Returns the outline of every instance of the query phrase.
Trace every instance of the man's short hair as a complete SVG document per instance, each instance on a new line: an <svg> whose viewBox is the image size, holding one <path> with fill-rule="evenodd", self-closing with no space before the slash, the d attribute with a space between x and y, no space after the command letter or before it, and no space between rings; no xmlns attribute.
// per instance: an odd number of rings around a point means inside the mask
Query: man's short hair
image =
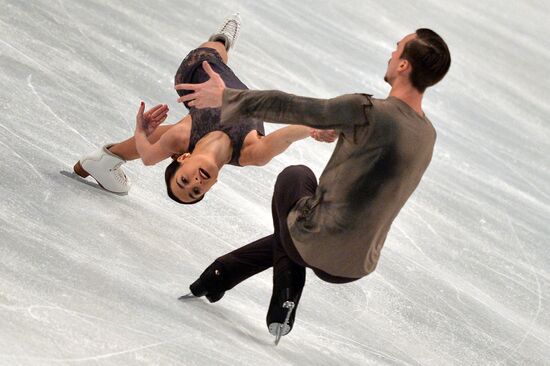
<svg viewBox="0 0 550 366"><path fill-rule="evenodd" d="M451 61L451 56L446 43L438 34L431 30L426 28L420 28L415 31L417 37L406 44L404 49L400 58L405 59L411 63L412 67L412 71L410 75L411 82L414 87L422 93L429 87L434 85L442 79L446 74L450 67Z"/></svg>
<svg viewBox="0 0 550 366"><path fill-rule="evenodd" d="M167 193L170 198L176 202L183 204L194 204L200 201L204 198L204 194L196 200L191 202L186 202L182 201L177 197L176 197L171 188L171 181L180 165L180 163L176 159L172 159L174 160L166 167L165 174L165 180L167 189Z"/></svg>

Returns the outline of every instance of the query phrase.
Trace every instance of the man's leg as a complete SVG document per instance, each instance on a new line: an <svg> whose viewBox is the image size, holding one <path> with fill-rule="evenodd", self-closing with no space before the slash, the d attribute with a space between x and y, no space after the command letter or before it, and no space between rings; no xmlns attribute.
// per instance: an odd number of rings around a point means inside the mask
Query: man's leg
<svg viewBox="0 0 550 366"><path fill-rule="evenodd" d="M225 292L250 277L265 270L273 265L273 257L274 235L272 234L242 247L216 259L212 264L205 269L199 278L190 287L191 292L196 296L206 296L210 302L215 302L221 299Z"/></svg>
<svg viewBox="0 0 550 366"><path fill-rule="evenodd" d="M288 325L283 331L282 335L287 334L293 326L296 310L305 282L305 264L294 247L286 223L286 219L290 210L301 197L313 195L317 187L317 182L315 176L311 170L304 166L293 166L285 169L279 176L276 183L272 203L272 212L274 223L274 234L265 237L220 257L204 270L200 277L190 287L191 292L196 296L206 296L210 302L216 302L224 296L225 292L248 278L273 266L273 290L266 321L270 331L285 321L286 311L282 305L287 301L292 301L295 307L291 314Z"/></svg>
<svg viewBox="0 0 550 366"><path fill-rule="evenodd" d="M275 334L280 325L283 324L282 335L287 334L292 328L297 308L305 282L305 270L306 264L302 259L294 246L288 230L287 221L288 213L300 198L313 195L317 187L317 181L313 172L304 165L288 167L279 174L275 186L272 204L272 211L275 229L274 255L273 291L266 319L267 326L271 333ZM287 301L292 302L294 306L287 325L284 324L288 310L283 306Z"/></svg>

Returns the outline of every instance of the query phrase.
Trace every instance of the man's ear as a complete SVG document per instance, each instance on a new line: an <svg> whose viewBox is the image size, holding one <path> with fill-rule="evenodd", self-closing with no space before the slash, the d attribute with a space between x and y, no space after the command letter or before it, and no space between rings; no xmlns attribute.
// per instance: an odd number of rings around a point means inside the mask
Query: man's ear
<svg viewBox="0 0 550 366"><path fill-rule="evenodd" d="M410 72L412 69L412 67L409 61L405 59L401 59L398 67L398 71L401 72Z"/></svg>

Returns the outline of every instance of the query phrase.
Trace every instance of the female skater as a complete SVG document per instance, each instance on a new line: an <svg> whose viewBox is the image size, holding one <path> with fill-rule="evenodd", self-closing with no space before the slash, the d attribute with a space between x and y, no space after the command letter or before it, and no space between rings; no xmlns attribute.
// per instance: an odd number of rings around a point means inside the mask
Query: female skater
<svg viewBox="0 0 550 366"><path fill-rule="evenodd" d="M299 125L285 127L265 136L263 121L251 118L243 119L241 123L230 126L220 126L220 108L198 109L186 105L190 113L176 124L168 126L159 126L167 117L169 109L167 105L158 105L145 112L145 106L142 101L137 114L135 136L117 144L105 146L99 150L80 159L74 166L74 172L83 177L90 175L104 188L110 191L120 193L128 192L131 184L120 166L126 161L140 158L145 165L153 165L172 156L173 162L166 168L165 179L168 196L178 203L189 204L199 202L208 190L216 183L220 169L226 164L238 166L265 165L275 156L283 152L294 142L310 136L319 141L331 142L336 139L336 132L331 130L322 131ZM202 67L202 62L207 61L215 71L219 73L228 87L239 89L249 89L237 77L227 65L228 55L227 51L234 46L239 33L240 21L237 13L234 16L226 19L219 32L211 36L209 41L189 53L182 62L175 76L175 84L188 83L201 83L209 79ZM181 97L189 92L178 91Z"/></svg>

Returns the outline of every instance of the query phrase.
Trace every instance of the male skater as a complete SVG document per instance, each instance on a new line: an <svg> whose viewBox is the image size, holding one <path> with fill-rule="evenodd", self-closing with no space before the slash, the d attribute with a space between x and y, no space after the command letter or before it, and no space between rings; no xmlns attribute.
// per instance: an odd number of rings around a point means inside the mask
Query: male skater
<svg viewBox="0 0 550 366"><path fill-rule="evenodd" d="M198 108L222 106L222 124L231 124L244 117L252 117L279 123L298 123L321 129L336 129L341 131L335 150L320 178L319 185L310 169L302 165L285 168L276 181L272 204L274 233L216 259L189 288L195 296L205 295L212 302L219 300L225 292L247 278L270 267L274 266L273 291L267 317L268 329L278 338L291 330L297 305L305 282L305 267L311 268L317 276L328 282L341 283L354 281L367 275L375 269L387 234L394 219L417 186L430 162L437 133L421 108L425 89L442 80L450 66L451 58L447 45L441 37L430 29L419 29L400 40L388 63L385 80L392 87L387 99L377 99L365 94L350 94L326 100L300 97L277 91L242 91L225 88L222 80L206 64L202 65L211 77L206 83L196 85L184 84L175 88L195 91L178 99Z"/></svg>

